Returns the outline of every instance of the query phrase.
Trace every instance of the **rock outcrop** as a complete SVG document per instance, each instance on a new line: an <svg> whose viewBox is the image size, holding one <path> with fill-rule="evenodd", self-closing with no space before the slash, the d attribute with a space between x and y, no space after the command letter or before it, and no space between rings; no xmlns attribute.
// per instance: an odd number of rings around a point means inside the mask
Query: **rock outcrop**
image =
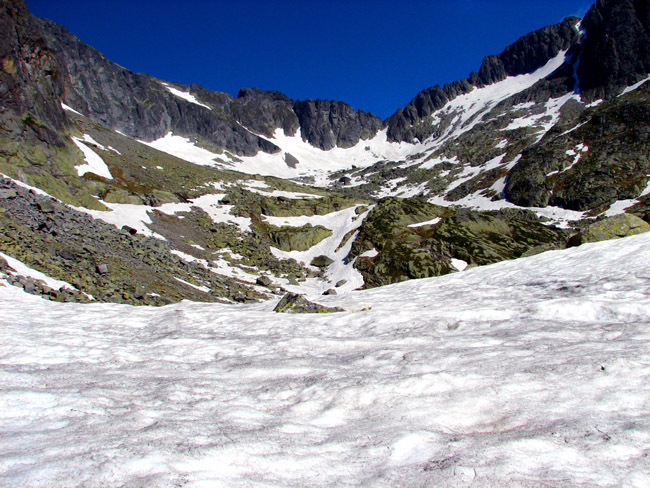
<svg viewBox="0 0 650 488"><path fill-rule="evenodd" d="M544 225L533 214L523 210L480 211L440 207L420 200L392 198L382 199L364 220L347 260L351 261L356 258L355 268L362 273L367 288L385 285L410 279L444 275L456 271L455 260L463 261L468 265L483 265L519 257L524 253L543 244L563 245L568 236L565 231ZM371 250L377 251L369 256L365 252Z"/></svg>
<svg viewBox="0 0 650 488"><path fill-rule="evenodd" d="M308 100L295 102L294 110L299 120L303 139L314 146L327 150L337 147L349 148L361 141L373 137L380 129L382 125L382 120L372 114L361 111L356 111L346 103L342 102L323 100Z"/></svg>
<svg viewBox="0 0 650 488"><path fill-rule="evenodd" d="M274 309L275 312L280 313L328 313L343 312L344 309L337 307L327 307L310 301L301 295L293 293L287 293L278 303Z"/></svg>
<svg viewBox="0 0 650 488"><path fill-rule="evenodd" d="M621 214L599 220L591 224L579 233L571 237L568 242L568 247L571 247L587 243L622 238L647 232L650 232L650 224L639 218L630 214Z"/></svg>
<svg viewBox="0 0 650 488"><path fill-rule="evenodd" d="M506 198L517 205L540 207L551 205L579 211L594 210L604 210L617 200L636 199L648 185L650 170L650 82L646 82L643 86L630 93L603 103L585 112L574 129L560 133L552 131L537 144L524 151L520 161L510 172L505 189Z"/></svg>

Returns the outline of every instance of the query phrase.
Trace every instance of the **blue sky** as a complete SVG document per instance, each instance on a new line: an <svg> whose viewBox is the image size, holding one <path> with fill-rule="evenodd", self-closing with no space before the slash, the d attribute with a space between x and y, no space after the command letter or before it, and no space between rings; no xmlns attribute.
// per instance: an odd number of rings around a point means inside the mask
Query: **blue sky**
<svg viewBox="0 0 650 488"><path fill-rule="evenodd" d="M467 77L470 71L477 71L484 56L501 52L506 46L528 32L560 21L569 14L582 17L592 2L580 0L467 0L461 2L412 0L399 3L393 0L360 1L356 0L304 1L290 0L173 1L169 0L25 0L33 14L51 19L65 26L80 39L103 52L108 58L133 71L144 72L165 80L198 84L206 88L236 95L241 86L278 90L295 99L317 98L343 100L353 106L386 118L409 102L421 89Z"/></svg>

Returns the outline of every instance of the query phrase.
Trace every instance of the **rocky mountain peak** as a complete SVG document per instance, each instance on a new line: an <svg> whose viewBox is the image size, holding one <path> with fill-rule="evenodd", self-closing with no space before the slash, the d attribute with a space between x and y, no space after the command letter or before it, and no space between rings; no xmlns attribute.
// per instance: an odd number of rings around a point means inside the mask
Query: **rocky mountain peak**
<svg viewBox="0 0 650 488"><path fill-rule="evenodd" d="M325 150L331 149L338 146L345 148L351 147L361 140L368 139L375 135L382 128L382 122L379 117L361 110L355 111L351 106L344 102L327 100L305 100L295 102L293 109L299 119L303 139L313 145Z"/></svg>
<svg viewBox="0 0 650 488"><path fill-rule="evenodd" d="M581 20L576 17L567 17L561 23L545 27L525 35L512 44L505 48L503 52L497 55L485 57L478 73L470 75L469 80L472 85L480 87L500 81L508 77L532 72L545 64L551 59L558 55L559 51L566 51L578 41L579 35L577 26Z"/></svg>
<svg viewBox="0 0 650 488"><path fill-rule="evenodd" d="M418 125L418 122L445 106L449 101L472 90L504 80L508 77L533 72L563 51L567 50L579 41L579 33L577 26L580 20L576 17L568 17L558 24L545 27L525 35L505 49L502 53L485 57L478 73L472 72L467 79L445 84L442 88L438 85L419 92L407 106L399 110L386 121L389 140L410 142L416 139L421 141L434 134L436 129L429 124Z"/></svg>
<svg viewBox="0 0 650 488"><path fill-rule="evenodd" d="M616 96L623 88L639 81L650 73L650 6L647 0L598 0L585 16L582 26L586 33L577 69L580 89L585 100L589 101Z"/></svg>
<svg viewBox="0 0 650 488"><path fill-rule="evenodd" d="M268 91L255 88L242 88L239 92L231 107L235 117L241 124L257 133L271 137L277 128L281 128L286 135L294 135L299 127L299 121L293 110L294 101L279 91Z"/></svg>

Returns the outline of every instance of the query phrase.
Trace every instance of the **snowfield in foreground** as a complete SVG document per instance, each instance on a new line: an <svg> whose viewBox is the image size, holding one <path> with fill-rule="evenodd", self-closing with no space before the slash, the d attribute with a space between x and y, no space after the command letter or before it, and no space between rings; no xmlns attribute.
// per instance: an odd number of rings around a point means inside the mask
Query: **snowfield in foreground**
<svg viewBox="0 0 650 488"><path fill-rule="evenodd" d="M320 300L352 310L372 306L370 311L298 316L272 313L273 303L231 306L185 302L159 309L105 304L52 304L8 286L0 287L3 312L0 316L0 485L4 487L117 487L397 486L650 487L650 234L615 240L475 269L435 279L421 280Z"/></svg>

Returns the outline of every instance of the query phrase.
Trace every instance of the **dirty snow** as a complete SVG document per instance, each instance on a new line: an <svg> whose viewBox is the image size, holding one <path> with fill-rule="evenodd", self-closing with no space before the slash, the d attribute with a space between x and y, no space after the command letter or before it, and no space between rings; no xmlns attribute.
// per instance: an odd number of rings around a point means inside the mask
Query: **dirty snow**
<svg viewBox="0 0 650 488"><path fill-rule="evenodd" d="M272 313L274 302L246 305L183 303L159 308L106 304L53 304L12 287L0 287L4 313L0 315L0 437L0 485L4 487L143 486L173 487L358 486L641 487L650 486L650 406L648 402L648 378L650 374L650 233L473 269L435 279L416 280L343 296L322 297L320 302L362 312L298 316Z"/></svg>

